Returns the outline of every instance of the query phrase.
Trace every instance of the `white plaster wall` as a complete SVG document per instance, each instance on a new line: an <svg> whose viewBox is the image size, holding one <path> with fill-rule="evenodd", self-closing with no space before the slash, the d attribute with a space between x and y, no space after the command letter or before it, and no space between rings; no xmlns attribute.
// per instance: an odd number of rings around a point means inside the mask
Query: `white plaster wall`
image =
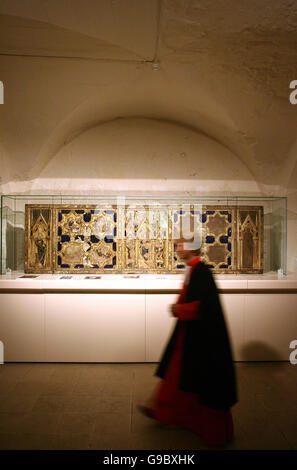
<svg viewBox="0 0 297 470"><path fill-rule="evenodd" d="M139 118L117 119L94 127L84 132L60 149L44 168L31 186L32 191L41 193L45 191L78 193L83 192L108 193L125 192L156 193L176 193L225 194L259 194L259 189L250 172L237 156L221 144L202 134L181 125L159 120Z"/></svg>

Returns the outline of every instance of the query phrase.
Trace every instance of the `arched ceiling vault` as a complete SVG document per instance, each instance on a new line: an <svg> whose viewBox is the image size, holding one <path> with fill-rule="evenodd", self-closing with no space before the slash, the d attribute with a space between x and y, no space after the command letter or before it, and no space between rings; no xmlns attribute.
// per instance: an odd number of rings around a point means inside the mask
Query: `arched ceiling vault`
<svg viewBox="0 0 297 470"><path fill-rule="evenodd" d="M296 163L296 142L297 108L289 102L289 82L297 78L297 3L290 0L265 1L261 0L199 0L73 0L69 2L34 0L2 0L0 8L0 76L5 88L5 104L0 107L0 136L1 158L9 168L1 178L16 180L29 179L37 175L62 145L85 130L99 123L118 118L143 117L176 122L204 133L232 150L264 188L273 187L286 188ZM159 70L152 70L152 62L157 62Z"/></svg>

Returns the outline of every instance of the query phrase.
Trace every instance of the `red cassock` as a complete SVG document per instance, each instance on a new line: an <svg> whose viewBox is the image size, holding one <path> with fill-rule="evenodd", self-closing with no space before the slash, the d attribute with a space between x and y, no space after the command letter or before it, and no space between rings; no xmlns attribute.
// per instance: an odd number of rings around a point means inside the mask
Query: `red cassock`
<svg viewBox="0 0 297 470"><path fill-rule="evenodd" d="M153 394L149 399L147 405L152 417L156 419L161 423L165 425L173 425L187 428L198 434L206 445L213 446L220 446L225 444L233 438L233 422L230 408L221 410L208 407L201 400L198 393L194 393L182 390L180 384L186 327L192 321L199 320L199 300L185 303L185 299L188 285L184 284L177 301L179 305L177 318L179 319L178 332L176 337L172 354L163 379L158 385ZM195 266L202 260L197 257L188 263L191 267L190 277Z"/></svg>

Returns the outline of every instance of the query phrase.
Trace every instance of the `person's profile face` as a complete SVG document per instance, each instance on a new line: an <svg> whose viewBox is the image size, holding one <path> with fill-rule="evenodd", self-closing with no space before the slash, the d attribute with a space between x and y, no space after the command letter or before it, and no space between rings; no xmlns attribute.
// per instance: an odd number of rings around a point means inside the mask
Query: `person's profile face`
<svg viewBox="0 0 297 470"><path fill-rule="evenodd" d="M178 244L177 242L176 252L180 259L184 260L188 258L189 252L189 251L184 249L184 243L180 242Z"/></svg>

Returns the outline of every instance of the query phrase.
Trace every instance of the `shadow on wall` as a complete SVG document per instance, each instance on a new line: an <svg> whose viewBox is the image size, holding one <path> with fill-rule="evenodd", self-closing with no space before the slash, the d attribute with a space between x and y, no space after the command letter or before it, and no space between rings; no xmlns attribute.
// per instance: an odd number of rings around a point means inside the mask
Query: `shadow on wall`
<svg viewBox="0 0 297 470"><path fill-rule="evenodd" d="M24 228L20 227L7 223L6 230L6 270L10 269L13 271L24 271Z"/></svg>
<svg viewBox="0 0 297 470"><path fill-rule="evenodd" d="M280 268L283 268L285 273L287 268L286 263L286 255L287 251L286 242L286 234L287 230L286 225L286 212L283 207L277 207L277 203L274 203L271 212L264 214L264 272L271 271L276 271Z"/></svg>
<svg viewBox="0 0 297 470"><path fill-rule="evenodd" d="M240 356L242 361L282 361L286 360L282 352L278 351L265 343L263 342L255 341L249 343L245 346L241 348ZM287 360L289 361L290 350L288 344L288 355Z"/></svg>
<svg viewBox="0 0 297 470"><path fill-rule="evenodd" d="M283 236L281 226L281 221L277 219L276 215L271 212L264 215L264 272L272 271L276 271L282 266L281 261L281 251L279 245L281 242Z"/></svg>

